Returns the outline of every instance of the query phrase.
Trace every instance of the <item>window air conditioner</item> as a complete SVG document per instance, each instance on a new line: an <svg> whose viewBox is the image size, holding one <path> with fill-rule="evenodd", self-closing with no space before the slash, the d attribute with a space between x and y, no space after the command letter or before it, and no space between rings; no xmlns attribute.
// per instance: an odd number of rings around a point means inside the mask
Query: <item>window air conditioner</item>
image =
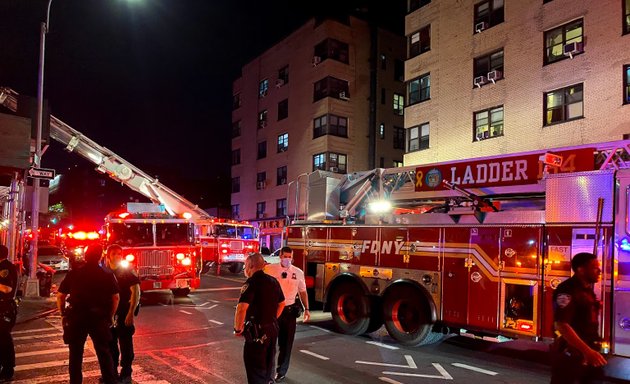
<svg viewBox="0 0 630 384"><path fill-rule="evenodd" d="M265 185L266 185L265 181L258 181L257 184L257 189L265 189Z"/></svg>
<svg viewBox="0 0 630 384"><path fill-rule="evenodd" d="M338 167L330 167L329 170L331 172L339 172L339 171Z"/></svg>
<svg viewBox="0 0 630 384"><path fill-rule="evenodd" d="M282 87L285 83L286 82L282 79L277 79L276 83L276 87L278 88Z"/></svg>
<svg viewBox="0 0 630 384"><path fill-rule="evenodd" d="M259 125L262 129L263 128L267 126L267 122L266 120L263 120L259 121Z"/></svg>
<svg viewBox="0 0 630 384"><path fill-rule="evenodd" d="M571 43L565 44L563 47L563 52L564 56L568 56L572 59L574 54L578 54L583 52L583 42L573 42Z"/></svg>
<svg viewBox="0 0 630 384"><path fill-rule="evenodd" d="M343 91L339 93L339 99L344 100L349 100L349 97L345 94L347 93Z"/></svg>
<svg viewBox="0 0 630 384"><path fill-rule="evenodd" d="M487 73L487 79L493 82L494 85L495 81L502 79L502 72L497 70L494 70Z"/></svg>
<svg viewBox="0 0 630 384"><path fill-rule="evenodd" d="M480 22L475 25L475 29L476 33L479 33L488 28L488 23L486 22Z"/></svg>
<svg viewBox="0 0 630 384"><path fill-rule="evenodd" d="M475 77L473 82L476 87L480 87L486 84L487 81L485 76L478 76L480 77Z"/></svg>
<svg viewBox="0 0 630 384"><path fill-rule="evenodd" d="M312 62L313 66L316 66L321 63L321 57L319 56L313 56Z"/></svg>
<svg viewBox="0 0 630 384"><path fill-rule="evenodd" d="M268 94L268 90L262 90L264 91L260 92L260 97L262 98L267 96Z"/></svg>
<svg viewBox="0 0 630 384"><path fill-rule="evenodd" d="M483 133L477 133L476 135L476 139L477 141L481 141L483 138Z"/></svg>
<svg viewBox="0 0 630 384"><path fill-rule="evenodd" d="M286 178L281 178L280 181L280 183L278 184L282 185L286 184Z"/></svg>

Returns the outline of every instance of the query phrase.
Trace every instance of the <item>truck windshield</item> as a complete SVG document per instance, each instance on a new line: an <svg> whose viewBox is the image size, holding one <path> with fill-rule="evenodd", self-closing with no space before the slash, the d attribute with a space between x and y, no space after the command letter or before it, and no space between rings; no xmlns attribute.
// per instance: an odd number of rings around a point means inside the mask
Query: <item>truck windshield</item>
<svg viewBox="0 0 630 384"><path fill-rule="evenodd" d="M153 237L152 224L140 223L111 223L109 226L109 242L119 244L123 246L153 246Z"/></svg>
<svg viewBox="0 0 630 384"><path fill-rule="evenodd" d="M239 239L255 239L254 231L253 227L240 226L228 225L214 225L214 232L217 236L221 237Z"/></svg>
<svg viewBox="0 0 630 384"><path fill-rule="evenodd" d="M193 243L192 230L191 224L185 223L160 223L156 225L156 245L160 246L169 245L188 245Z"/></svg>

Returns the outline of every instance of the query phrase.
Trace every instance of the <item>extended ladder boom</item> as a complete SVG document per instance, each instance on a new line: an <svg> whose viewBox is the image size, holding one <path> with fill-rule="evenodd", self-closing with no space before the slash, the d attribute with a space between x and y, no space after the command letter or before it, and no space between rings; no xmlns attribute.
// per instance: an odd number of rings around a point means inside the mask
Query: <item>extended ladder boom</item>
<svg viewBox="0 0 630 384"><path fill-rule="evenodd" d="M65 145L65 149L70 152L75 152L96 165L99 172L105 173L113 179L120 182L135 191L145 196L155 203L163 204L168 212L175 215L189 212L194 220L214 218L194 204L159 182L157 178L153 178L112 151L98 144L52 115L50 119L50 136L57 141ZM17 112L17 99L18 93L9 88L0 88L0 104L13 111Z"/></svg>

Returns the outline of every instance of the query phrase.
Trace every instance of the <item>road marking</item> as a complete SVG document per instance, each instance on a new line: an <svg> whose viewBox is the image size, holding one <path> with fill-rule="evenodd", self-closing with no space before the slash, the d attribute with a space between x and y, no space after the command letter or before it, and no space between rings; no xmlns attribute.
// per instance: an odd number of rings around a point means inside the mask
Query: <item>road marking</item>
<svg viewBox="0 0 630 384"><path fill-rule="evenodd" d="M331 331L327 329L322 328L317 326L311 325L309 325L309 327L323 331L327 333L331 333Z"/></svg>
<svg viewBox="0 0 630 384"><path fill-rule="evenodd" d="M397 350L400 348L398 347L394 346L378 342L374 341L366 341L366 343L389 349L392 350Z"/></svg>
<svg viewBox="0 0 630 384"><path fill-rule="evenodd" d="M482 373L493 376L498 374L498 372L496 372L484 369L469 365L461 363L452 363L453 366L465 369L471 370L477 372Z"/></svg>
<svg viewBox="0 0 630 384"><path fill-rule="evenodd" d="M179 310L179 312L189 315L193 314L192 313L184 310Z"/></svg>
<svg viewBox="0 0 630 384"><path fill-rule="evenodd" d="M177 364L173 364L172 357L169 357L169 359L163 358L155 353L151 352L148 355L155 360L173 369L178 372L183 376L190 378L199 382L205 382L201 377L195 375Z"/></svg>
<svg viewBox="0 0 630 384"><path fill-rule="evenodd" d="M16 365L14 369L16 372L37 369L65 366L69 365L68 364L68 359L63 360L35 363L32 364ZM94 362L98 361L97 357L83 357L83 363Z"/></svg>
<svg viewBox="0 0 630 384"><path fill-rule="evenodd" d="M431 363L440 374L441 375L433 375L421 374L401 372L395 372L385 371L381 374L388 375L402 376L411 377L416 377L431 378L438 379L453 380L453 377L438 363Z"/></svg>
<svg viewBox="0 0 630 384"><path fill-rule="evenodd" d="M199 305L200 306L202 307L210 303L207 301Z"/></svg>
<svg viewBox="0 0 630 384"><path fill-rule="evenodd" d="M19 340L31 340L49 338L54 337L58 337L62 336L62 333L56 332L55 333L51 333L44 335L40 335L22 336L14 337L13 339L14 341Z"/></svg>
<svg viewBox="0 0 630 384"><path fill-rule="evenodd" d="M55 353L68 352L68 347L63 348L49 349L31 351L29 352L16 353L15 356L16 358L34 356L49 354Z"/></svg>
<svg viewBox="0 0 630 384"><path fill-rule="evenodd" d="M136 337L151 337L155 336L171 334L196 332L210 329L210 327L206 326L207 327L203 327L191 329L182 329L170 331L150 332L138 334L133 335Z"/></svg>
<svg viewBox="0 0 630 384"><path fill-rule="evenodd" d="M164 351L165 354L173 358L179 360L183 364L191 366L197 371L201 371L214 377L226 383L232 383L224 377L219 375L215 370L211 368L209 369L207 365L207 361L200 361L199 359L191 358L188 356L183 356L182 354L176 353L173 351ZM216 380L212 380L211 382L216 382ZM205 379L203 382L207 382Z"/></svg>
<svg viewBox="0 0 630 384"><path fill-rule="evenodd" d="M377 362L359 361L355 361L355 363L360 364L373 365L390 367L399 368L404 368L417 369L417 366L411 355L404 355L406 362L407 360L407 365L396 364L386 363Z"/></svg>
<svg viewBox="0 0 630 384"><path fill-rule="evenodd" d="M306 350L300 350L300 352L307 354L322 360L329 360L329 358L325 356L320 355L310 351Z"/></svg>
<svg viewBox="0 0 630 384"><path fill-rule="evenodd" d="M239 290L242 288L240 287L221 287L219 288L205 288L197 289L193 292L211 292L222 291Z"/></svg>
<svg viewBox="0 0 630 384"><path fill-rule="evenodd" d="M220 301L214 300L210 300L211 302L216 303L220 303Z"/></svg>
<svg viewBox="0 0 630 384"><path fill-rule="evenodd" d="M224 323L214 320L211 319L209 320L208 321L218 325L223 325Z"/></svg>
<svg viewBox="0 0 630 384"><path fill-rule="evenodd" d="M208 309L212 309L218 306L218 304L213 304L212 306L208 307Z"/></svg>
<svg viewBox="0 0 630 384"><path fill-rule="evenodd" d="M20 380L15 380L11 381L11 384L41 384L53 382L69 382L69 374L61 374L57 375L46 375ZM83 371L83 378L100 377L101 375L100 369L95 370ZM134 366L134 380L135 378L135 368Z"/></svg>
<svg viewBox="0 0 630 384"><path fill-rule="evenodd" d="M52 328L48 327L50 328L44 328L34 329L15 331L11 331L12 335L30 333L41 332L48 331L48 332L52 330Z"/></svg>
<svg viewBox="0 0 630 384"><path fill-rule="evenodd" d="M390 378L386 377L379 377L380 380L391 384L404 384L400 382Z"/></svg>

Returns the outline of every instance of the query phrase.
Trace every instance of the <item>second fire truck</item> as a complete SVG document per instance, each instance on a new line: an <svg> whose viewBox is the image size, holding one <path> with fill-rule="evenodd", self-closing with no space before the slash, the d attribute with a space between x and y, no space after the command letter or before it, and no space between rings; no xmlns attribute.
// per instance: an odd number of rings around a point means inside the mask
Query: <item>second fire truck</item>
<svg viewBox="0 0 630 384"><path fill-rule="evenodd" d="M199 236L202 250L203 266L202 272L208 272L212 267L216 267L217 274L220 274L221 266L226 265L231 273L240 273L243 269L245 259L250 253L259 251L258 229L247 222L225 219L201 219L196 221Z"/></svg>

